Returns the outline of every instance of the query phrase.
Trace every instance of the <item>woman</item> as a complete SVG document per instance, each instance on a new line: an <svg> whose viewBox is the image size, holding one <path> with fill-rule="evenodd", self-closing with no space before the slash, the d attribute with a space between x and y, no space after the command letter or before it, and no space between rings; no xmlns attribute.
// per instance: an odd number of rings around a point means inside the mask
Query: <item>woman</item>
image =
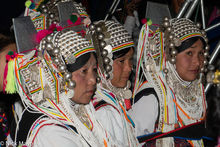
<svg viewBox="0 0 220 147"><path fill-rule="evenodd" d="M109 142L113 141L96 119L94 115L95 111L93 106L90 102L92 96L95 91L96 83L96 73L97 65L95 55L95 50L88 40L82 37L80 33L76 33L72 28L66 28L56 27L51 30L43 30L38 32L37 39L40 43L36 47L37 52L33 50L25 54L18 54L14 60L15 73L15 81L17 90L25 106L25 111L24 111L14 134L12 132L11 137L17 145L38 146L109 146L113 145Z"/></svg>
<svg viewBox="0 0 220 147"><path fill-rule="evenodd" d="M134 104L129 112L135 123L137 134L139 141L148 145L157 146L176 146L180 145L187 146L202 146L203 144L202 138L204 129L204 122L206 114L206 102L203 85L201 80L203 72L207 63L206 58L208 54L208 49L206 35L198 26L188 19L182 18L169 20L165 18L164 22L157 33L151 34L146 23L142 28L140 35L138 47L138 61L136 75L137 73L134 92Z"/></svg>
<svg viewBox="0 0 220 147"><path fill-rule="evenodd" d="M131 97L130 84L129 78L132 68L132 59L134 50L133 47L133 42L128 32L124 29L122 25L112 20L107 21L99 21L89 27L92 32L92 37L94 45L97 51L98 63L98 70L99 80L93 101L94 105L96 109L96 115L99 120L103 126L114 138L114 140L118 142L118 146L138 146L138 144L134 132L133 128L134 126L133 122L128 115L126 110L130 105L125 106Z"/></svg>

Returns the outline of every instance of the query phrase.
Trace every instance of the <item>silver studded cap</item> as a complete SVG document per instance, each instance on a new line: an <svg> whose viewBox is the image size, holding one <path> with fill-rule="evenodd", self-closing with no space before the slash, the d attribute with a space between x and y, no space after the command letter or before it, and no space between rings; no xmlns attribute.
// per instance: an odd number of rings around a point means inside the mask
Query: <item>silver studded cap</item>
<svg viewBox="0 0 220 147"><path fill-rule="evenodd" d="M115 21L111 20L107 21L105 21L105 25L107 28L107 32L111 33L110 34L110 44L112 47L112 51L113 53L120 50L130 47L133 47L134 45L134 43L130 35L129 34L121 24Z"/></svg>
<svg viewBox="0 0 220 147"><path fill-rule="evenodd" d="M57 43L57 46L60 50L60 52L64 59L67 65L68 64L73 64L75 60L76 59L82 55L87 53L90 52L95 52L95 50L91 43L87 40L75 32L71 30L65 31L66 30L59 32L55 40L55 43Z"/></svg>
<svg viewBox="0 0 220 147"><path fill-rule="evenodd" d="M171 31L174 36L174 38L176 38L182 41L182 42L192 37L194 37L198 36L203 38L205 42L207 40L206 35L204 31L200 29L200 25L198 24L196 24L192 21L188 19L184 18L179 18L181 19L173 18L175 19L171 19L170 22Z"/></svg>

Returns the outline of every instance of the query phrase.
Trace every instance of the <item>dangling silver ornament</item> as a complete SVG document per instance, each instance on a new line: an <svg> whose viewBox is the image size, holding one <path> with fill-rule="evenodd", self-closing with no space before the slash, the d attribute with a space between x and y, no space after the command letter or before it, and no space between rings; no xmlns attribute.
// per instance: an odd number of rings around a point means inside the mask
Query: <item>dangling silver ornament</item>
<svg viewBox="0 0 220 147"><path fill-rule="evenodd" d="M164 17L164 21L169 21L169 18L168 17Z"/></svg>
<svg viewBox="0 0 220 147"><path fill-rule="evenodd" d="M170 32L171 32L171 27L167 27L167 31Z"/></svg>
<svg viewBox="0 0 220 147"><path fill-rule="evenodd" d="M66 72L64 76L66 81L67 80L68 80L72 78L72 74L68 72L67 73Z"/></svg>
<svg viewBox="0 0 220 147"><path fill-rule="evenodd" d="M105 76L107 80L110 78L110 74L108 73L106 73Z"/></svg>
<svg viewBox="0 0 220 147"><path fill-rule="evenodd" d="M110 59L107 57L104 58L104 63L107 64L111 63L110 62Z"/></svg>
<svg viewBox="0 0 220 147"><path fill-rule="evenodd" d="M108 51L105 49L103 49L102 54L103 57L106 57L108 55Z"/></svg>
<svg viewBox="0 0 220 147"><path fill-rule="evenodd" d="M176 62L176 59L175 58L171 58L170 62L173 64L177 63Z"/></svg>
<svg viewBox="0 0 220 147"><path fill-rule="evenodd" d="M47 41L50 42L52 41L52 36L50 35L49 34L46 38Z"/></svg>
<svg viewBox="0 0 220 147"><path fill-rule="evenodd" d="M209 63L208 62L207 60L204 60L204 64L205 66Z"/></svg>
<svg viewBox="0 0 220 147"><path fill-rule="evenodd" d="M103 33L99 33L98 35L98 39L101 40L105 39L104 38L104 34Z"/></svg>
<svg viewBox="0 0 220 147"><path fill-rule="evenodd" d="M95 30L95 25L93 24L91 24L90 23L89 28L91 31Z"/></svg>
<svg viewBox="0 0 220 147"><path fill-rule="evenodd" d="M105 68L106 71L109 72L112 70L112 66L108 65L106 65Z"/></svg>
<svg viewBox="0 0 220 147"><path fill-rule="evenodd" d="M208 45L206 45L205 50L207 50L207 52L210 48L210 46Z"/></svg>
<svg viewBox="0 0 220 147"><path fill-rule="evenodd" d="M166 21L163 23L164 27L168 27L169 26L169 22L167 21Z"/></svg>
<svg viewBox="0 0 220 147"><path fill-rule="evenodd" d="M209 53L208 52L204 52L204 57L208 57Z"/></svg>
<svg viewBox="0 0 220 147"><path fill-rule="evenodd" d="M59 70L61 73L65 72L66 68L66 65L62 64L60 65L59 66Z"/></svg>
<svg viewBox="0 0 220 147"><path fill-rule="evenodd" d="M176 54L177 56L177 51L178 50L174 49L171 51L171 55L175 56Z"/></svg>
<svg viewBox="0 0 220 147"><path fill-rule="evenodd" d="M60 61L59 58L55 57L54 59L53 57L53 60L55 64L59 64Z"/></svg>
<svg viewBox="0 0 220 147"><path fill-rule="evenodd" d="M54 13L50 13L49 16L52 20L55 16Z"/></svg>
<svg viewBox="0 0 220 147"><path fill-rule="evenodd" d="M97 32L101 32L101 27L97 27L96 30Z"/></svg>
<svg viewBox="0 0 220 147"><path fill-rule="evenodd" d="M196 23L196 26L200 29L201 28L201 24L199 23L200 22Z"/></svg>
<svg viewBox="0 0 220 147"><path fill-rule="evenodd" d="M170 43L169 46L171 48L175 47L174 46L174 43Z"/></svg>
<svg viewBox="0 0 220 147"><path fill-rule="evenodd" d="M101 41L100 44L100 46L104 48L106 46L106 42L105 41Z"/></svg>
<svg viewBox="0 0 220 147"><path fill-rule="evenodd" d="M75 88L76 84L75 81L71 80L69 80L68 83L68 88L72 89Z"/></svg>
<svg viewBox="0 0 220 147"><path fill-rule="evenodd" d="M58 48L54 48L53 51L53 55L58 55L60 50Z"/></svg>
<svg viewBox="0 0 220 147"><path fill-rule="evenodd" d="M53 48L53 47L52 43L47 43L46 46L47 51L48 50L52 50Z"/></svg>

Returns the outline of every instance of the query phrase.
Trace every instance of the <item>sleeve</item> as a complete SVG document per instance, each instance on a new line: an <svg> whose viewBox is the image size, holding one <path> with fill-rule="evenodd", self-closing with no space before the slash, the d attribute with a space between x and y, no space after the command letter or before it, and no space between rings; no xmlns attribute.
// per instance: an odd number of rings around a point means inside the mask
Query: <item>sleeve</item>
<svg viewBox="0 0 220 147"><path fill-rule="evenodd" d="M95 113L98 120L101 124L107 131L111 136L114 141L117 142L118 145L122 145L126 142L124 134L124 130L125 132L123 125L123 121L120 114L119 113L116 109L111 106L104 106L97 110L96 109L96 113Z"/></svg>
<svg viewBox="0 0 220 147"><path fill-rule="evenodd" d="M158 114L158 103L156 98L155 95L151 94L147 96L144 96L135 103L129 111L130 116L133 120L135 124L135 131L137 136L139 136L151 133L155 130L154 129Z"/></svg>
<svg viewBox="0 0 220 147"><path fill-rule="evenodd" d="M77 135L75 135L66 129L62 127L55 125L46 125L48 126L43 126L39 131L34 141L34 147L62 147L60 146L69 147L82 147L82 143L80 139Z"/></svg>

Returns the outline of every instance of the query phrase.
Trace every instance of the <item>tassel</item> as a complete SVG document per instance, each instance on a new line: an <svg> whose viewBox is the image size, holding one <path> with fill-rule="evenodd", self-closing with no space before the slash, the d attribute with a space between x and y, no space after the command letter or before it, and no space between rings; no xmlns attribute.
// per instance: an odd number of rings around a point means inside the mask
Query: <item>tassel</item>
<svg viewBox="0 0 220 147"><path fill-rule="evenodd" d="M14 60L10 60L8 63L8 67L7 76L6 80L7 80L6 88L5 89L6 93L12 94L16 93L15 76L14 78Z"/></svg>

